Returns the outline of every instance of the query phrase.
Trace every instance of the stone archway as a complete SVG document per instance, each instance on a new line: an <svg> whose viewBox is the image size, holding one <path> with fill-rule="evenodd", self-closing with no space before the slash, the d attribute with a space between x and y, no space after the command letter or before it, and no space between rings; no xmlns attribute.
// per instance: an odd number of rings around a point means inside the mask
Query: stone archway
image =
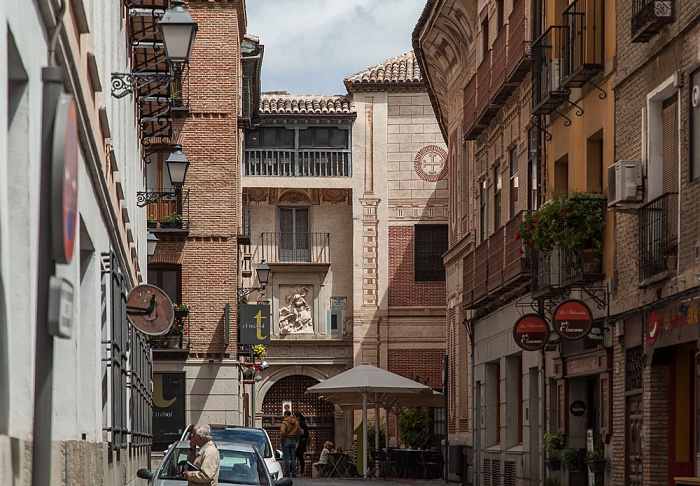
<svg viewBox="0 0 700 486"><path fill-rule="evenodd" d="M292 401L292 411L300 411L306 418L309 429L309 441L307 445L307 452L310 457L318 458L326 440L334 441L335 433L335 406L316 395L305 395L307 388L320 382L308 376L298 375L291 375L280 379L269 387L262 403L262 426L268 433L275 448L281 448L279 437L279 432L282 419L282 401Z"/></svg>

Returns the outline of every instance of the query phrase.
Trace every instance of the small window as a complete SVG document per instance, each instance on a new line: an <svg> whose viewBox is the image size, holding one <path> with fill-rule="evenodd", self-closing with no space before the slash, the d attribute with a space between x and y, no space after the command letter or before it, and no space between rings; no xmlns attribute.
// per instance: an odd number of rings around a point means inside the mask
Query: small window
<svg viewBox="0 0 700 486"><path fill-rule="evenodd" d="M181 287L182 283L181 265L176 265L148 264L148 283L156 286L162 289L168 296L174 304L182 304L182 291Z"/></svg>
<svg viewBox="0 0 700 486"><path fill-rule="evenodd" d="M299 143L300 147L306 148L311 147L313 142L312 133L312 129L304 129L299 131Z"/></svg>
<svg viewBox="0 0 700 486"><path fill-rule="evenodd" d="M445 269L442 256L448 249L448 229L447 225L415 225L415 281L445 281Z"/></svg>
<svg viewBox="0 0 700 486"><path fill-rule="evenodd" d="M328 334L342 334L342 319L341 321L342 314L342 310L328 310Z"/></svg>
<svg viewBox="0 0 700 486"><path fill-rule="evenodd" d="M289 129L281 128L280 131L280 147L285 148L294 148L294 131Z"/></svg>
<svg viewBox="0 0 700 486"><path fill-rule="evenodd" d="M324 128L322 129L314 129L316 137L315 144L313 144L317 147L329 147L329 130Z"/></svg>
<svg viewBox="0 0 700 486"><path fill-rule="evenodd" d="M333 147L348 148L348 131L339 129L333 129L333 141L332 143Z"/></svg>
<svg viewBox="0 0 700 486"><path fill-rule="evenodd" d="M518 181L518 163L517 146L511 149L510 154L510 162L509 207L509 219L511 219L515 216L518 206L517 207L518 199L518 190L519 186Z"/></svg>
<svg viewBox="0 0 700 486"><path fill-rule="evenodd" d="M496 230L500 229L501 225L501 213L502 209L501 200L502 178L501 168L500 163L494 167L494 180L495 184L494 197L494 229Z"/></svg>
<svg viewBox="0 0 700 486"><path fill-rule="evenodd" d="M277 146L277 129L271 128L267 128L263 130L263 147L273 147Z"/></svg>

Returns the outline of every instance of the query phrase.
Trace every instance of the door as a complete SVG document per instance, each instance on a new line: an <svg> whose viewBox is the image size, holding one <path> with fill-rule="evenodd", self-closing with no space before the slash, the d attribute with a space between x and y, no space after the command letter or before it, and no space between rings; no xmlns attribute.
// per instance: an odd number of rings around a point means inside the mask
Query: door
<svg viewBox="0 0 700 486"><path fill-rule="evenodd" d="M694 378L695 374L694 359L695 348L688 348L678 349L674 352L670 368L670 383L669 398L670 420L669 449L669 484L674 484L673 477L690 477L694 476L693 458L695 457L695 443L694 438L695 422L694 418L695 402L694 398L695 394Z"/></svg>
<svg viewBox="0 0 700 486"><path fill-rule="evenodd" d="M310 262L309 227L309 207L281 207L280 211L279 226L280 230L279 239L279 262Z"/></svg>
<svg viewBox="0 0 700 486"><path fill-rule="evenodd" d="M643 420L642 393L641 392L627 396L626 445L627 449L625 457L627 458L627 480L625 484L632 486L642 486L643 477L641 438Z"/></svg>

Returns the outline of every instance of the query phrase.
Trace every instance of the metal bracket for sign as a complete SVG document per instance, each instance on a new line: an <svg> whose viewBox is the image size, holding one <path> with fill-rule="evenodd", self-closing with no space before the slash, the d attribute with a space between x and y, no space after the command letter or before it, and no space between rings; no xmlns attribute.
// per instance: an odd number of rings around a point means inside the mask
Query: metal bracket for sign
<svg viewBox="0 0 700 486"><path fill-rule="evenodd" d="M237 355L239 356L243 356L243 355L252 357L253 356L252 347L250 344L238 344L237 347Z"/></svg>
<svg viewBox="0 0 700 486"><path fill-rule="evenodd" d="M603 286L582 286L581 290L589 296L597 305L598 309L602 310L606 310L609 302L609 291L607 285Z"/></svg>
<svg viewBox="0 0 700 486"><path fill-rule="evenodd" d="M535 313L539 313L539 302L541 301L546 315L551 315L553 309L564 300L570 298L572 290L580 290L593 300L599 310L606 310L609 303L609 291L607 285L576 285L568 287L552 287L550 295L537 299L533 300L528 303L520 304L519 307L530 307Z"/></svg>

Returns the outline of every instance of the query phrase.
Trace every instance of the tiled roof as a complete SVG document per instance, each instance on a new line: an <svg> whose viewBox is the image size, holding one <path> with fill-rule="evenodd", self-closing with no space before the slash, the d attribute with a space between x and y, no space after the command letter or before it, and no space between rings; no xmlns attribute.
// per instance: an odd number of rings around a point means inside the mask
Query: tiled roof
<svg viewBox="0 0 700 486"><path fill-rule="evenodd" d="M291 95L285 91L272 92L262 93L260 107L261 114L280 114L289 115L296 114L319 115L350 115L356 113L354 105L350 99L346 96L338 95Z"/></svg>
<svg viewBox="0 0 700 486"><path fill-rule="evenodd" d="M364 84L385 84L408 83L423 83L423 78L421 73L413 51L381 62L364 70L345 78L344 82L349 91L351 86L355 87L359 87Z"/></svg>

